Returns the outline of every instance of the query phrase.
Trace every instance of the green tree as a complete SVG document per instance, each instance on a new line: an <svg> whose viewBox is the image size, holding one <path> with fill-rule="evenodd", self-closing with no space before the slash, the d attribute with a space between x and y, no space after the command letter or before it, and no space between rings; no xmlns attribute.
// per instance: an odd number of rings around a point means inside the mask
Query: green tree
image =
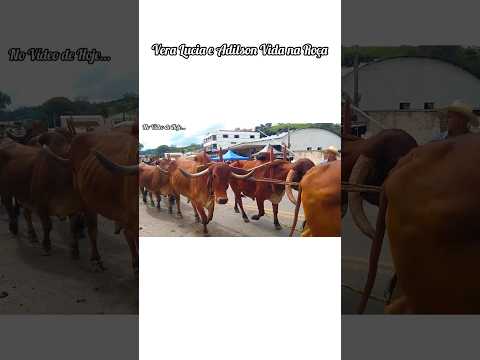
<svg viewBox="0 0 480 360"><path fill-rule="evenodd" d="M4 109L11 104L11 100L10 96L0 91L0 110L2 110Z"/></svg>

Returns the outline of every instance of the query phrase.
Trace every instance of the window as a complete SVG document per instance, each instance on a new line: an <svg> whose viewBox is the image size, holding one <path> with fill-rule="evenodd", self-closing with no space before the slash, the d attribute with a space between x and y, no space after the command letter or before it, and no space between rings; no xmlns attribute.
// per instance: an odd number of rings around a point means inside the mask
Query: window
<svg viewBox="0 0 480 360"><path fill-rule="evenodd" d="M313 149L311 147L307 147L307 151L311 151Z"/></svg>
<svg viewBox="0 0 480 360"><path fill-rule="evenodd" d="M231 144L236 144L236 142L231 142Z"/></svg>
<svg viewBox="0 0 480 360"><path fill-rule="evenodd" d="M408 102L401 102L399 105L399 109L402 110L409 110L410 108L410 103Z"/></svg>
<svg viewBox="0 0 480 360"><path fill-rule="evenodd" d="M234 135L234 138L239 138L239 135Z"/></svg>
<svg viewBox="0 0 480 360"><path fill-rule="evenodd" d="M224 134L223 137L223 138L227 138L230 136L228 134Z"/></svg>
<svg viewBox="0 0 480 360"><path fill-rule="evenodd" d="M212 144L212 149L217 149L217 144Z"/></svg>
<svg viewBox="0 0 480 360"><path fill-rule="evenodd" d="M253 139L256 137L254 135L250 135L250 138Z"/></svg>
<svg viewBox="0 0 480 360"><path fill-rule="evenodd" d="M216 135L212 135L212 140L215 140L213 141L217 140L217 136Z"/></svg>
<svg viewBox="0 0 480 360"><path fill-rule="evenodd" d="M424 105L424 109L426 110L430 110L434 109L434 102L425 102Z"/></svg>
<svg viewBox="0 0 480 360"><path fill-rule="evenodd" d="M317 151L318 149L319 151L322 150L322 147L317 147Z"/></svg>

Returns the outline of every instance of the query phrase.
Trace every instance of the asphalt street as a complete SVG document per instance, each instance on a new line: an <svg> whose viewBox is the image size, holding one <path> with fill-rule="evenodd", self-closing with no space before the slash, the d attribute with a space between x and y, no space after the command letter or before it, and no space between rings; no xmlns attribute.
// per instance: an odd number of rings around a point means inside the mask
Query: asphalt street
<svg viewBox="0 0 480 360"><path fill-rule="evenodd" d="M40 243L31 243L27 236L27 230L23 216L19 216L19 236L14 236L9 233L7 216L2 207L0 211L0 314L138 314L138 282L135 278L131 265L130 253L123 235L114 235L114 223L100 217L99 223L98 248L106 270L99 273L93 272L90 263L90 245L87 237L80 240L80 260L72 260L69 253L70 233L68 220L64 221L53 219L53 229L51 233L52 245L52 252L50 256L44 256ZM41 227L34 214L34 223L40 242L42 238Z"/></svg>
<svg viewBox="0 0 480 360"><path fill-rule="evenodd" d="M228 188L228 203L224 205L215 205L213 220L208 225L209 236L224 237L239 236L254 237L273 237L288 236L293 222L294 206L285 195L279 206L279 221L282 226L282 230L276 230L273 224L273 215L271 203L266 200L265 207L266 215L257 221L251 220L252 216L258 213L256 202L248 198L243 198L244 209L250 219L250 223L245 223L240 214L234 213L234 193ZM176 204L172 215L168 213L167 202L162 198L160 211L149 202L145 205L139 196L140 237L161 237L204 236L203 227L200 223L196 223L192 207L183 196L181 200L181 208L183 219L176 217ZM302 224L304 220L303 209L300 210L298 222L294 236L300 236Z"/></svg>

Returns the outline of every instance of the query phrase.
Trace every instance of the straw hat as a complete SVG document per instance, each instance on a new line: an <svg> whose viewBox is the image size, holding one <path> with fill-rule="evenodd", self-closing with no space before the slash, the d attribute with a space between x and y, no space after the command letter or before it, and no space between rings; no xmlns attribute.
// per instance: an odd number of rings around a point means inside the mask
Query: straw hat
<svg viewBox="0 0 480 360"><path fill-rule="evenodd" d="M458 100L456 100L450 105L444 108L439 110L441 112L445 114L445 113L452 112L459 114L465 117L472 126L478 127L479 125L479 120L477 116L473 113L473 108L467 104L464 103Z"/></svg>
<svg viewBox="0 0 480 360"><path fill-rule="evenodd" d="M335 154L337 156L341 155L340 154L336 147L332 146L330 146L326 149L321 150L324 152L329 152Z"/></svg>

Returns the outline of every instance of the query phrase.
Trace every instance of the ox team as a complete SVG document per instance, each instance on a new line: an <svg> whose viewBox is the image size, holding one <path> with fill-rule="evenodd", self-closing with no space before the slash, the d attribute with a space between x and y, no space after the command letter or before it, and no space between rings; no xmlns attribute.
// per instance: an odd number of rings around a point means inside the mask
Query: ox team
<svg viewBox="0 0 480 360"><path fill-rule="evenodd" d="M340 236L340 207L341 203L340 180L340 160L337 160L338 150L331 148L325 151L326 163L315 166L309 159L300 159L293 163L287 160L273 159L273 153L265 160L239 160L229 163L224 162L221 158L219 162L213 162L206 153L198 154L191 159L162 159L140 164L139 187L145 203L149 191L151 203L155 204L152 194L156 196L158 209L162 194L169 197L169 212L174 213L172 204L176 202L176 216L182 217L180 206L180 196L185 197L192 205L196 220L202 223L204 234L208 233L207 224L213 219L215 204L222 205L228 203L227 190L230 185L235 197L234 212L240 213L245 223L250 221L243 207L242 197L246 196L256 201L258 212L250 218L257 221L265 214L264 203L267 199L272 203L274 228L281 229L278 217L278 207L285 192L290 200L296 205L295 220L292 227L291 236L294 232L300 206L303 201L305 217L303 236ZM299 190L298 200L293 194L292 188Z"/></svg>
<svg viewBox="0 0 480 360"><path fill-rule="evenodd" d="M19 138L10 133L0 141L0 195L9 217L9 230L16 235L18 231L18 215L22 207L27 224L29 237L33 243L38 239L31 221L32 211L40 218L43 231L42 243L45 254L50 254L51 249L50 232L52 227L51 216L70 217L72 237L71 253L74 258L79 257L78 240L82 232L82 223L86 224L91 245L91 262L95 270L104 270L100 255L97 249L97 218L98 214L114 221L117 225L117 229L123 229L131 254L134 271L138 274L138 207L136 200L138 185L138 125L117 127L109 132L93 132L76 134L74 126L69 126L69 130L59 129L49 132L44 129L37 131L35 126L24 136Z"/></svg>
<svg viewBox="0 0 480 360"><path fill-rule="evenodd" d="M478 166L480 159L480 134L470 133L470 126L478 126L478 119L470 106L458 100L440 111L447 114L447 131L434 138L427 144L419 146L409 134L399 129L384 130L366 140L346 133L342 135L343 162L342 179L352 184L377 186L378 192L351 192L343 197L343 210L349 204L354 222L361 232L372 239L367 280L357 312L363 314L374 284L383 239L386 230L388 234L395 273L390 284L384 312L391 314L480 314L480 293L478 261L480 254L478 235L480 228L477 190L480 177ZM366 201L379 207L376 227L371 225L363 210L362 201ZM344 115L344 129L348 130L351 111L347 100Z"/></svg>

